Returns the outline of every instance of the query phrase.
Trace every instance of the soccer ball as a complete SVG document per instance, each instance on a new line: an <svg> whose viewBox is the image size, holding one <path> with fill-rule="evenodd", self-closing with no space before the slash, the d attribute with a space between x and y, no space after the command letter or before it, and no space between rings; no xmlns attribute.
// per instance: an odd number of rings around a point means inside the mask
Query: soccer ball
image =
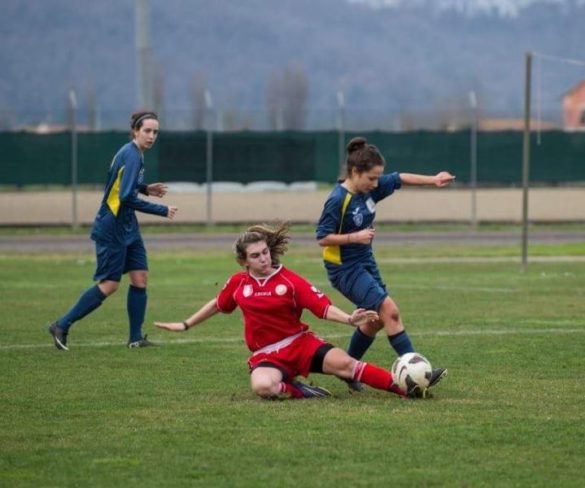
<svg viewBox="0 0 585 488"><path fill-rule="evenodd" d="M414 352L405 354L396 359L391 368L393 380L398 386L404 390L408 389L407 382L407 378L411 379L408 383L413 382L423 388L429 387L432 370L431 363L421 354Z"/></svg>

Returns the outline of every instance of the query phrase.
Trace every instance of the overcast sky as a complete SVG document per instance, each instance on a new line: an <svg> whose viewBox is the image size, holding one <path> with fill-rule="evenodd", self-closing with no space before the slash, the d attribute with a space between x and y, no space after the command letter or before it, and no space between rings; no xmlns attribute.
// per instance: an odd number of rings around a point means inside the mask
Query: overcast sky
<svg viewBox="0 0 585 488"><path fill-rule="evenodd" d="M421 4L427 4L433 8L440 9L453 9L464 12L471 15L482 13L489 13L496 14L507 17L513 17L519 15L522 9L534 4L552 4L561 5L571 3L579 5L585 4L585 0L345 0L351 3L359 3L368 4L375 8L391 7Z"/></svg>

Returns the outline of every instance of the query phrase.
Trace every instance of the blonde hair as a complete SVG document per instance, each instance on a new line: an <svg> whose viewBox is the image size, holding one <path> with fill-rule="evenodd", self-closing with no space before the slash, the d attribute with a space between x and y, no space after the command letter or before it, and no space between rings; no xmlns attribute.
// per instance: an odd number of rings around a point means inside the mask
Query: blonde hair
<svg viewBox="0 0 585 488"><path fill-rule="evenodd" d="M243 264L247 257L247 248L250 244L265 241L270 251L272 262L274 264L280 264L280 258L288 250L289 234L289 226L288 222L280 222L275 228L267 224L257 224L248 228L246 232L242 233L235 242L233 247L237 262Z"/></svg>

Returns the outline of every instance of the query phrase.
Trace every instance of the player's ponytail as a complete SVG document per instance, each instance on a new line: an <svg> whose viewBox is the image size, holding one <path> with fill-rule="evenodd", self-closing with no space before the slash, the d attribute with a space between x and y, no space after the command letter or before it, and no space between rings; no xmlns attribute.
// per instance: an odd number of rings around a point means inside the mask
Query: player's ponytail
<svg viewBox="0 0 585 488"><path fill-rule="evenodd" d="M346 150L347 148L347 153L350 154L354 152L359 149L363 148L367 143L367 140L363 137L356 137L352 139L351 139L347 145Z"/></svg>
<svg viewBox="0 0 585 488"><path fill-rule="evenodd" d="M381 153L375 145L367 143L367 140L363 137L355 137L349 141L346 148L347 152L346 165L346 173L345 177L349 177L354 170L359 174L370 170L375 166L385 166L385 160Z"/></svg>

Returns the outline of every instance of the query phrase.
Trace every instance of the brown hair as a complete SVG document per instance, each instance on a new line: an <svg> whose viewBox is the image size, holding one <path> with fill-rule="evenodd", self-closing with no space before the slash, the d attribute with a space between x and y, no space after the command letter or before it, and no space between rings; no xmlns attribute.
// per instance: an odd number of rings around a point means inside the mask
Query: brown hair
<svg viewBox="0 0 585 488"><path fill-rule="evenodd" d="M130 119L131 137L133 139L134 131L139 130L142 126L144 121L148 119L153 119L158 121L158 117L156 113L152 111L140 111L132 114Z"/></svg>
<svg viewBox="0 0 585 488"><path fill-rule="evenodd" d="M233 247L236 259L240 264L244 263L247 257L247 247L253 243L265 241L270 251L272 262L274 264L279 264L281 255L284 255L288 248L289 236L289 226L288 222L281 222L274 228L266 224L257 224L248 228L246 232L242 233L235 242Z"/></svg>
<svg viewBox="0 0 585 488"><path fill-rule="evenodd" d="M375 145L367 143L367 140L363 137L355 137L349 141L346 148L347 152L346 165L346 177L350 176L353 169L359 174L370 170L376 166L385 166L385 160L381 153Z"/></svg>

